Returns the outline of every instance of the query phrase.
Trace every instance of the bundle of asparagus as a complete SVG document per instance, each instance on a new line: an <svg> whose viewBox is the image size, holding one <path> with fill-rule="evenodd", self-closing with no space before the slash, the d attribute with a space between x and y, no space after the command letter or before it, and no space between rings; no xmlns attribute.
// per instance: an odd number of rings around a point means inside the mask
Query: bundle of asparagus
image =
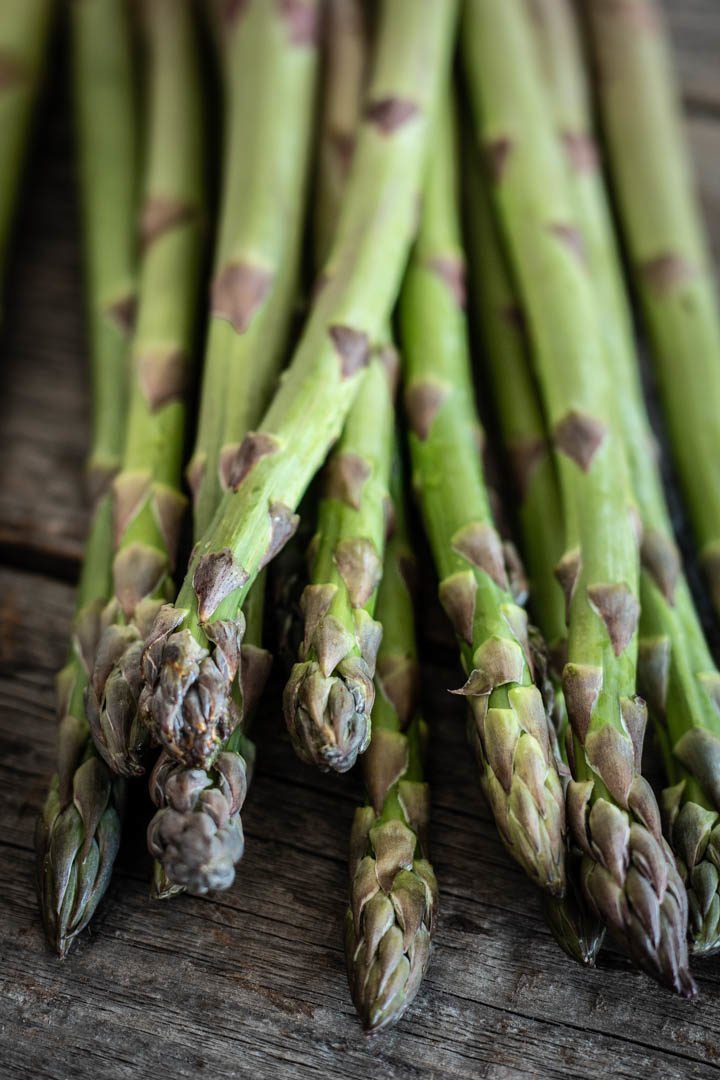
<svg viewBox="0 0 720 1080"><path fill-rule="evenodd" d="M583 853L582 886L593 908L623 940L638 964L680 993L691 996L695 989L686 964L687 899L671 853L660 832L660 816L653 791L641 775L641 751L646 717L645 704L636 694L639 545L623 443L614 423L610 373L612 350L601 330L601 311L585 266L583 240L559 143L555 141L528 18L519 5L496 5L490 0L471 0L466 7L465 58L479 145L492 175L495 204L527 316L543 406L556 454L565 526L564 549L555 571L565 592L568 616L568 658L563 670L563 692L573 735L568 747L573 776L567 792L568 814L575 841ZM513 55L512 66L501 58Z"/></svg>
<svg viewBox="0 0 720 1080"><path fill-rule="evenodd" d="M37 828L38 892L48 939L61 956L89 921L107 886L118 847L125 791L159 749L149 781L156 811L148 827L155 897L229 888L245 846L241 815L256 755L247 730L271 667L263 631L265 568L297 529L299 501L317 475L319 499L302 507L313 536L297 637L301 644L282 698L286 725L301 760L343 774L361 757L367 798L352 826L345 945L351 995L367 1030L380 1031L406 1012L426 971L438 905L437 882L428 855L429 787L423 773L428 730L422 718L403 451L465 675L469 738L501 840L541 893L548 925L569 956L592 966L608 928L642 969L686 998L696 992L686 956L720 950L720 680L683 569L661 481L642 389L630 302L595 138L591 81L571 0L464 0L460 56L470 108L456 112L450 68L457 0L382 0L372 21L360 0L212 3L206 7L222 100L221 182L195 443L185 474L193 501L193 551L181 551L183 451L193 420L191 388L208 226L204 179L213 172L192 0L153 0L134 8L144 52L136 65L126 0L85 0L72 8L74 93L86 260L94 427L88 470L94 509L67 667L58 677L59 764ZM600 96L630 260L651 334L670 427L704 565L714 582L720 539L714 495L718 326L709 271L688 182L656 14L650 0L588 4L601 73ZM52 4L32 0L11 50L0 15L0 95L38 69ZM514 484L507 515L489 497L475 392L479 386ZM654 791L641 773L646 707L664 755L665 837ZM529 575L531 625L517 589L517 565L497 526L506 516L517 522ZM458 114L466 126L462 162L472 280L468 305L459 193ZM0 114L0 153L7 137L16 164L30 96L24 96L23 121ZM134 71L145 68L139 101L146 144L142 177L137 167ZM317 281L308 289L301 253L311 209ZM468 324L476 324L485 349L474 386ZM660 146L673 148L668 170L649 168ZM178 594L171 581L179 555L188 563ZM300 333L294 319L305 290L311 297ZM3 229L9 175L0 188L0 252ZM317 169L310 169L318 102ZM134 224L138 192L142 206L137 251ZM399 376L404 417L395 413Z"/></svg>
<svg viewBox="0 0 720 1080"><path fill-rule="evenodd" d="M641 611L638 679L662 747L666 771L673 788L663 794L669 838L687 882L690 905L690 939L694 952L713 952L720 948L718 937L720 907L716 828L720 806L708 762L718 759L720 724L716 702L720 695L720 676L713 662L682 568L655 458L654 439L644 405L630 312L610 210L594 146L589 89L585 80L580 42L568 0L536 0L538 38L553 94L556 125L570 156L573 190L590 270L599 293L603 329L608 339L608 364L617 400L618 427L623 438L642 527L641 558ZM577 147L585 147L580 161Z"/></svg>
<svg viewBox="0 0 720 1080"><path fill-rule="evenodd" d="M426 144L427 118L448 62L456 4L395 0L382 6L376 53L352 170L335 238L317 295L290 365L258 429L246 436L229 466L229 488L203 538L196 545L176 603L162 608L146 641L140 711L144 725L178 759L197 766L210 762L236 722L230 702L243 631L236 616L259 571L279 552L297 527L296 506L340 431L370 358L372 346L391 311L413 231L414 195L419 185Z"/></svg>

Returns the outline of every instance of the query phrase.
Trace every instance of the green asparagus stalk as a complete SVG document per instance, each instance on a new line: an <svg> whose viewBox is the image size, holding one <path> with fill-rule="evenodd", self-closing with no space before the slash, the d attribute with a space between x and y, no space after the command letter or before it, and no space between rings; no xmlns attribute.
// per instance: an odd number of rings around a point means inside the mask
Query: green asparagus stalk
<svg viewBox="0 0 720 1080"><path fill-rule="evenodd" d="M33 110L42 79L54 10L54 0L6 0L0 7L0 279L3 275L12 224L29 137Z"/></svg>
<svg viewBox="0 0 720 1080"><path fill-rule="evenodd" d="M125 15L119 3L94 0L88 4L74 3L71 8L75 59L73 70L78 136L77 145L78 169L82 188L83 242L84 263L87 268L87 316L89 321L92 382L93 440L88 460L89 491L93 497L104 491L120 467L126 420L128 337L132 331L135 309L137 248L135 230L138 173L135 122L133 111L133 76Z"/></svg>
<svg viewBox="0 0 720 1080"><path fill-rule="evenodd" d="M690 997L696 991L687 966L687 898L671 852L663 838L655 796L640 772L640 753L646 718L645 704L636 694L639 552L631 504L632 496L622 440L614 427L609 348L601 330L600 307L588 271L564 160L552 128L550 109L525 12L520 5L471 0L466 7L463 39L467 76L474 107L478 143L492 174L494 199L527 319L548 428L554 442L566 532L565 551L555 570L566 593L568 616L568 660L563 673L564 698L573 732L570 759L573 776L567 791L568 814L576 844L583 850L582 887L592 908L619 936L638 965L677 992Z"/></svg>
<svg viewBox="0 0 720 1080"><path fill-rule="evenodd" d="M369 744L374 693L373 676L382 627L372 618L382 571L398 360L392 346L377 348L348 415L342 436L326 467L316 533L312 541L310 581L302 593L303 639L284 694L285 719L295 750L304 762L340 772L349 770ZM342 4L334 10L329 28L336 38L329 41L324 97L328 104L321 128L319 180L333 168L333 160L321 150L332 142L334 111L347 113L346 135L352 144L362 106L365 44L356 9L355 26ZM342 198L341 175L319 182L315 224L326 229L317 242L330 241ZM333 58L334 45L346 44L352 60L340 67L341 56ZM342 42L343 33L352 31L352 41Z"/></svg>
<svg viewBox="0 0 720 1080"><path fill-rule="evenodd" d="M218 38L225 84L225 169L218 244L197 443L188 471L194 488L194 533L202 537L226 485L225 463L233 457L242 438L260 419L283 359L298 283L307 169L312 138L313 95L318 53L313 40L295 40L280 7L261 3L225 21ZM271 656L261 647L265 573L258 577L244 604L245 632L240 652L239 685L242 718L211 767L188 769L164 750L151 776L150 791L158 810L147 831L150 850L163 865L164 881L200 893L230 887L244 846L241 815L256 751L247 733L253 705L258 701L271 666ZM261 277L265 283L262 295L247 286Z"/></svg>
<svg viewBox="0 0 720 1080"><path fill-rule="evenodd" d="M185 499L180 490L186 406L184 400L194 345L203 229L200 93L194 22L190 0L150 0L142 9L147 59L147 124L146 170L140 226L142 251L137 322L132 345L132 374L123 467L113 484L115 553L113 561L113 595L110 623L100 638L87 697L88 719L98 750L113 771L127 775L142 773L141 750L145 735L135 722L142 644L155 612L171 594L171 578Z"/></svg>
<svg viewBox="0 0 720 1080"><path fill-rule="evenodd" d="M459 240L453 119L448 102L439 119L425 192L419 234L403 290L400 308L405 385L413 475L440 580L440 599L454 626L468 679L462 690L470 707L469 735L479 763L482 784L504 844L535 883L555 894L564 892L564 800L552 752L543 700L534 680L526 614L512 598L501 542L493 522L479 456L480 427L475 410L463 302L464 262Z"/></svg>
<svg viewBox="0 0 720 1080"><path fill-rule="evenodd" d="M567 714L562 693L562 672L567 654L567 637L563 595L553 570L563 550L562 507L555 464L529 362L525 319L500 245L486 184L475 160L468 153L465 172L472 197L467 200L471 288L485 348L485 362L504 447L513 477L525 566L528 571L530 612L542 635L547 673L545 698L556 729L555 751L559 774L565 786L570 775L563 749L567 732ZM566 858L567 889L564 897L543 896L545 918L555 938L567 954L585 966L593 966L604 937L604 927L583 902L577 855L569 837ZM536 663L542 663L544 657L536 655Z"/></svg>
<svg viewBox="0 0 720 1080"><path fill-rule="evenodd" d="M47 941L64 958L75 937L87 926L107 888L119 846L125 799L125 779L113 775L95 749L84 713L84 695L97 640L103 628L103 610L111 588L112 510L110 496L105 494L97 505L87 544L79 591L68 662L57 678L58 743L57 766L35 833L38 897Z"/></svg>
<svg viewBox="0 0 720 1080"><path fill-rule="evenodd" d="M682 133L676 90L658 6L649 0L631 0L621 5L601 0L587 5L599 72L598 87L602 118L609 149L609 163L615 186L632 279L640 297L676 463L715 606L720 611L720 316L714 280L693 186L692 172Z"/></svg>
<svg viewBox="0 0 720 1080"><path fill-rule="evenodd" d="M316 259L321 266L330 250L345 191L360 122L368 60L366 13L362 0L335 0L326 7L323 58L325 68L320 132L318 140L314 240Z"/></svg>
<svg viewBox="0 0 720 1080"><path fill-rule="evenodd" d="M330 251L352 158L361 114L367 71L365 10L361 0L339 0L324 7L321 44L321 66L323 73L319 96L321 101L315 170L313 181L313 263L320 272ZM317 510L317 491L313 487L299 506L299 530L278 555L270 574L271 590L270 605L276 624L276 655L283 668L290 669L297 659L304 635L301 596L309 578L306 553L315 530Z"/></svg>
<svg viewBox="0 0 720 1080"><path fill-rule="evenodd" d="M588 261L601 303L619 425L623 436L642 525L639 684L659 733L672 790L664 795L669 837L688 888L690 913L689 930L692 951L708 954L720 948L719 831L712 837L719 820L720 803L712 800L720 790L720 774L712 764L720 761L720 721L714 699L720 696L720 675L714 665L682 569L655 457L654 440L645 408L638 367L632 321L610 209L593 141L591 105L577 25L567 0L534 0L538 41L552 94L557 127L568 153L574 197L583 230Z"/></svg>
<svg viewBox="0 0 720 1080"><path fill-rule="evenodd" d="M71 29L73 80L77 149L87 273L86 286L90 331L90 350L94 373L92 397L96 421L90 467L96 479L107 476L121 457L129 349L124 316L117 321L117 312L129 309L134 287L131 237L134 220L133 194L136 175L136 147L130 36L122 0L87 0L73 7ZM120 841L125 782L112 774L95 750L85 715L84 696L97 640L103 626L103 609L112 592L112 501L106 489L95 508L83 564L68 663L58 677L58 767L36 829L39 901L47 939L62 957L77 934L87 925L106 889ZM117 416L108 406L114 401Z"/></svg>
<svg viewBox="0 0 720 1080"><path fill-rule="evenodd" d="M368 746L371 733L371 715L374 698L373 674L382 627L373 617L382 570L387 522L388 486L395 414L394 399L398 363L394 348L385 345L375 352L348 416L339 444L327 463L317 528L313 543L311 578L300 599L305 624L299 662L294 665L283 696L284 714L294 748L304 762L343 773L351 768Z"/></svg>
<svg viewBox="0 0 720 1080"><path fill-rule="evenodd" d="M209 529L196 547L176 604L166 606L157 618L144 654L141 714L146 725L170 752L187 763L202 765L212 758L234 725L230 694L242 631L237 615L258 572L281 548L297 527L296 506L341 430L371 356L371 342L377 339L395 301L414 226L415 201L425 155L427 116L448 63L456 10L455 0L386 0L381 10L377 52L349 182L335 239L317 295L293 359L257 431L249 432L229 466L230 483Z"/></svg>
<svg viewBox="0 0 720 1080"><path fill-rule="evenodd" d="M378 594L377 613L384 629L375 678L377 693L373 719L373 738L362 762L369 801L355 812L350 844L350 903L346 916L346 953L352 998L367 1030L375 1032L398 1020L414 999L426 969L438 903L437 883L428 855L429 788L422 775L428 729L419 711L420 676L415 643L413 589L416 572L414 554L408 540L399 454L396 448L392 482L393 525L385 556L384 571Z"/></svg>

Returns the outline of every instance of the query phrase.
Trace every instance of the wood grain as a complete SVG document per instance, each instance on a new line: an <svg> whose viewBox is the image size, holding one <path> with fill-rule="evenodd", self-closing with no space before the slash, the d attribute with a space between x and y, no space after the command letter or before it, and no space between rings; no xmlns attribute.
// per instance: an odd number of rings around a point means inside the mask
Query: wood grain
<svg viewBox="0 0 720 1080"><path fill-rule="evenodd" d="M461 679L447 652L437 665L440 634L424 644L425 713L434 725L429 769L434 796L432 831L434 860L441 886L441 913L430 972L414 1007L396 1029L372 1040L361 1035L345 984L341 928L346 900L346 844L353 810L360 795L356 778L323 778L296 762L282 729L277 689L267 698L257 725L258 769L244 812L247 852L233 890L213 898L150 903L144 833L149 808L142 783L137 785L116 875L97 917L66 962L58 961L44 949L34 896L32 833L53 765L55 732L53 679L64 658L73 602L72 581L86 530L82 466L88 435L80 278L66 100L56 71L24 209L0 338L0 660L0 1053L0 1075L14 1078L247 1077L295 1078L548 1077L706 1078L720 1074L720 959L696 965L701 999L689 1005L660 990L611 948L602 954L600 970L586 973L562 956L545 928L532 887L504 852L482 801L464 736L463 706L444 691ZM720 18L716 0L674 0L669 6L689 116L688 133L716 257L720 257L720 124L712 112L720 103Z"/></svg>
<svg viewBox="0 0 720 1080"><path fill-rule="evenodd" d="M0 1016L5 1076L131 1077L139 1067L181 1077L198 1075L348 1076L501 1076L606 1076L608 1060L616 1063L618 1076L702 1077L720 1072L718 985L720 964L711 961L699 968L702 1002L695 1006L676 1000L630 969L623 957L609 951L599 971L586 973L566 960L547 933L532 888L504 853L481 799L464 736L462 706L442 692L458 675L447 669L426 671L426 712L435 722L430 771L434 794L433 849L442 888L442 910L431 970L417 1004L396 1031L369 1041L359 1031L345 986L341 925L346 897L345 843L358 790L353 780L325 779L297 763L283 734L277 696L269 698L258 726L259 769L244 814L248 850L234 889L211 900L185 897L162 905L147 900L148 861L141 837L147 806L139 784L128 838L110 892L92 927L66 962L58 961L43 949L33 889L32 831L53 759L52 674L62 661L72 602L71 587L38 575L0 571L0 816L2 820L0 922Z"/></svg>
<svg viewBox="0 0 720 1080"><path fill-rule="evenodd" d="M70 573L82 554L87 521L83 469L89 438L88 402L79 251L67 100L62 92L61 72L57 72L50 89L48 114L41 118L35 155L23 201L5 297L0 352L0 552L13 561L21 555L43 568Z"/></svg>
<svg viewBox="0 0 720 1080"><path fill-rule="evenodd" d="M720 54L720 24L716 0L664 0L663 5L667 12L669 24L675 47L675 56L684 102L691 111L720 113L720 79L718 75L718 58Z"/></svg>

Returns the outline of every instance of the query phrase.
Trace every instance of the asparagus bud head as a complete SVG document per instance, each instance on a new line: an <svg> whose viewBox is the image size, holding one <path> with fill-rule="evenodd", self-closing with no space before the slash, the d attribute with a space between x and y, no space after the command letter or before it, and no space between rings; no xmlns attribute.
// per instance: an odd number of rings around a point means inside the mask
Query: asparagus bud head
<svg viewBox="0 0 720 1080"><path fill-rule="evenodd" d="M420 853L424 848L419 836L426 827L428 818L428 789L425 783L400 781L400 802L412 819L413 827L400 820L378 821L373 806L356 810L351 839L350 869L351 883L351 903L346 918L346 951L349 981L353 1000L367 1030L375 1032L396 1021L405 1011L415 997L429 960L431 938L438 901L437 883L431 865Z"/></svg>
<svg viewBox="0 0 720 1080"><path fill-rule="evenodd" d="M720 951L720 815L685 797L686 781L681 782L663 793L663 805L665 821L665 831L677 859L679 871L686 885L689 910L688 934L692 953L701 956L710 956Z"/></svg>
<svg viewBox="0 0 720 1080"><path fill-rule="evenodd" d="M124 782L113 774L96 753L78 701L78 690L86 676L88 659L92 654L103 623L104 609L100 600L87 605L77 613L74 629L72 658L58 677L59 748L57 773L53 777L45 804L36 826L37 880L41 913L48 942L63 958L75 937L88 923L106 889L120 842L122 809L124 800Z"/></svg>
<svg viewBox="0 0 720 1080"><path fill-rule="evenodd" d="M202 895L212 890L228 888L234 881L236 865L244 854L244 837L240 813L246 797L253 761L252 744L237 733L235 740L243 743L241 754L232 739L208 769L183 768L166 753L161 754L152 775L150 787L153 800L161 806L148 827L148 844L151 854L160 862L169 881L197 895Z"/></svg>
<svg viewBox="0 0 720 1080"><path fill-rule="evenodd" d="M160 609L146 640L142 658L143 687L139 703L139 715L153 738L171 758L187 766L204 769L211 763L242 717L242 711L233 691L240 672L245 621L240 611L233 618L204 624L202 630L211 647L202 646L185 626L188 611L168 603Z"/></svg>
<svg viewBox="0 0 720 1080"><path fill-rule="evenodd" d="M124 624L117 622L117 602L113 600L105 608L102 618L104 626L98 640L85 700L86 715L97 750L113 773L129 777L144 773L143 756L148 734L138 720L138 703L141 681L141 664L145 636L162 602L146 599L137 606L132 623Z"/></svg>
<svg viewBox="0 0 720 1080"><path fill-rule="evenodd" d="M373 681L377 652L382 636L382 626L360 607L345 613L355 629L353 633L332 614L332 602L340 594L336 585L307 585L301 601L305 617L305 638L301 652L308 658L294 665L284 693L283 708L293 746L301 759L322 769L344 773L354 766L358 756L369 746L371 731L371 714L375 696Z"/></svg>

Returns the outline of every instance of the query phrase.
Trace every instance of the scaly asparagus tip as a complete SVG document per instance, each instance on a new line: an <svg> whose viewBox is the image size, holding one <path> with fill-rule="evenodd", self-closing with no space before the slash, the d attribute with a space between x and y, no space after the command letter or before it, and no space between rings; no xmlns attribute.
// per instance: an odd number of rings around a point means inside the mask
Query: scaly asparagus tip
<svg viewBox="0 0 720 1080"><path fill-rule="evenodd" d="M242 662L242 642L245 630L245 621L241 611L233 618L202 625L203 634L213 645L212 651L199 644L188 629L178 629L185 620L188 611L167 603L160 610L146 639L142 660L143 686L139 702L139 716L154 738L172 758L186 765L202 768L208 766L239 722L240 713L233 697L233 686Z"/></svg>
<svg viewBox="0 0 720 1080"><path fill-rule="evenodd" d="M369 744L371 731L370 719L374 698L372 675L363 658L351 656L342 661L331 676L326 677L318 664L312 661L295 664L283 695L283 708L292 743L301 761L343 774L351 769Z"/></svg>
<svg viewBox="0 0 720 1080"><path fill-rule="evenodd" d="M212 767L212 774L202 769L186 769L178 766L166 755L161 755L154 771L150 789L154 797L163 799L164 803L150 822L147 835L149 850L162 866L164 881L157 880L162 892L156 893L160 898L172 895L167 885L186 888L195 895L228 888L234 880L236 865L243 856L244 840L240 811L245 800L248 784L248 766L239 752L220 752Z"/></svg>
<svg viewBox="0 0 720 1080"><path fill-rule="evenodd" d="M428 964L431 938L438 898L436 880L431 865L424 859L414 857L418 837L400 820L390 820L376 825L374 808L367 806L356 811L351 842L351 905L346 917L346 951L349 984L354 1003L367 1033L375 1033L398 1020L414 999ZM425 789L424 784L407 784L407 791Z"/></svg>

